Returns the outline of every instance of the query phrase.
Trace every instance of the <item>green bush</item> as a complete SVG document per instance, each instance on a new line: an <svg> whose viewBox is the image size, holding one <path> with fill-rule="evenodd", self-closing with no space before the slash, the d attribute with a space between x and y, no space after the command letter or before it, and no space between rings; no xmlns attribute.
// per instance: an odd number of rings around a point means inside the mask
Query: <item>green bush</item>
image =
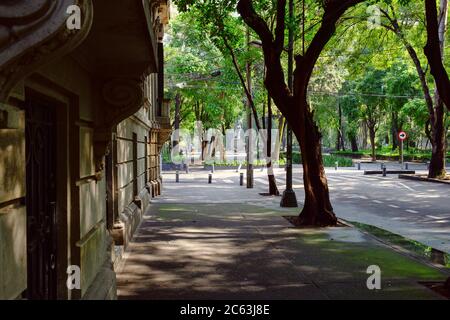
<svg viewBox="0 0 450 320"><path fill-rule="evenodd" d="M414 148L410 147L409 150L404 149L404 156L406 159L426 161L431 159L431 151ZM399 148L392 150L392 146L384 146L384 147L376 149L376 155L380 157L390 157L395 158L400 156ZM343 151L337 151L333 152L334 155L349 156L349 157L359 155L367 157L371 157L372 153L373 152L369 149L365 150L360 150L356 152L352 152L351 150ZM447 152L447 158L450 158L450 152Z"/></svg>
<svg viewBox="0 0 450 320"><path fill-rule="evenodd" d="M343 157L341 157L334 155L324 155L323 158L324 166L327 167L334 167L337 161L339 167L351 167L353 166L353 162L352 159Z"/></svg>
<svg viewBox="0 0 450 320"><path fill-rule="evenodd" d="M337 161L339 167L352 167L353 165L352 159L335 155L323 155L323 163L325 167L334 167ZM210 165L214 164L216 166L232 167L239 166L240 163L237 161L230 161L226 162L216 161L208 160L210 161L205 161L205 165ZM301 154L297 151L293 151L293 164L301 164ZM284 166L286 162L285 153L282 153L278 162L275 162L272 164L277 165ZM257 160L252 163L256 166L262 166L266 165L266 160ZM163 154L163 159L164 163L172 163L172 160L170 159L170 155ZM178 163L182 163L186 156L178 155L180 156L176 156L174 160ZM242 162L242 166L246 166L246 161Z"/></svg>
<svg viewBox="0 0 450 320"><path fill-rule="evenodd" d="M344 157L340 157L336 155L323 155L323 163L325 167L334 167L337 161L339 167L352 167L353 163L352 159ZM301 154L300 152L294 150L293 155L293 163L296 164L300 164L302 163ZM280 157L283 162L284 164L285 162L285 153L282 153Z"/></svg>

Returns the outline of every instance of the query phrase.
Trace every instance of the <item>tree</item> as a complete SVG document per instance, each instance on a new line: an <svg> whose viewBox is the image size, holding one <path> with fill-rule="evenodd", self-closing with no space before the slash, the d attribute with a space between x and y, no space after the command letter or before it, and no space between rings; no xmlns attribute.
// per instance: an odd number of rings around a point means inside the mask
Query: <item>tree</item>
<svg viewBox="0 0 450 320"><path fill-rule="evenodd" d="M360 111L361 102L358 95L356 94L357 82L355 81L346 81L343 85L339 94L340 98L340 104L342 108L343 113L347 120L347 125L346 132L351 145L352 152L358 152L358 143L357 138L358 132L360 128L361 110Z"/></svg>
<svg viewBox="0 0 450 320"><path fill-rule="evenodd" d="M261 101L261 105L265 104L264 99L258 99L258 94L255 94L250 85L253 80L251 66L256 61L261 60L261 55L260 50L250 46L251 41L247 35L246 30L242 30L242 22L231 14L235 1L207 1L177 0L175 2L181 11L190 13L196 20L190 25L197 29L207 33L209 37L217 49L221 52L222 56L230 60L242 89L246 98L253 117L255 126L258 131L263 128L258 113L258 102ZM274 194L278 193L272 167L272 161L267 161L269 188L269 193ZM264 145L267 145L267 136L261 135ZM270 19L270 12L266 12L266 17ZM264 5L268 1L263 1ZM245 68L247 72L244 75Z"/></svg>
<svg viewBox="0 0 450 320"><path fill-rule="evenodd" d="M174 149L179 142L179 133L181 118L181 111L182 99L181 95L178 91L175 96L175 111L173 127L177 136L174 139L172 147Z"/></svg>
<svg viewBox="0 0 450 320"><path fill-rule="evenodd" d="M435 0L425 0L425 4L427 27L427 42L424 51L430 65L431 73L434 77L439 95L449 110L450 110L450 80L443 63L443 48L445 27L447 20L446 18L448 13L448 0L441 0L441 7L440 16L438 20L437 8Z"/></svg>
<svg viewBox="0 0 450 320"><path fill-rule="evenodd" d="M294 89L292 93L286 84L284 73L281 62L281 56L283 52L285 39L285 28L286 0L277 0L277 14L275 34L274 35L265 21L256 11L251 0L240 0L237 7L238 11L246 23L257 33L261 40L267 69L265 84L270 94L290 125L299 142L302 154L304 189L305 187L305 200L303 209L298 218L298 225L304 225L325 226L336 225L337 221L330 201L327 180L324 171L320 141L321 135L314 119L314 115L307 102L308 84L316 62L327 43L334 34L339 20L349 8L364 1L360 0L330 0L323 3L323 13L320 24L304 54L295 55L296 68L294 72Z"/></svg>
<svg viewBox="0 0 450 320"><path fill-rule="evenodd" d="M405 29L416 26L414 19L407 19L408 17L399 18L393 1L384 1L387 3L386 8L380 8L381 12L385 20L381 23L386 29L392 31L407 50L416 68L421 83L424 96L429 112L431 132L432 154L429 170L429 177L433 178L445 176L445 143L444 120L445 116L443 103L435 93L435 100L433 101L430 88L426 76L426 71L422 66L420 59L417 52L411 42L407 37ZM411 3L409 7L415 6L417 4Z"/></svg>
<svg viewBox="0 0 450 320"><path fill-rule="evenodd" d="M398 147L398 133L404 129L405 119L402 115L401 110L410 99L415 96L418 96L419 92L415 87L415 83L417 75L411 72L407 64L397 61L395 61L391 67L386 70L385 82L386 88L388 111L390 114L390 128L392 140L392 150L396 150Z"/></svg>
<svg viewBox="0 0 450 320"><path fill-rule="evenodd" d="M215 146L206 140L206 129L212 128L220 130L224 136L227 129L231 129L234 125L238 118L242 116L242 97L233 66L222 54L209 37L205 37L201 29L192 27L196 22L193 16L186 14L179 14L171 20L165 53L165 66L167 78L166 95L172 97L175 105L173 109L174 129L179 128L187 129L192 132L200 128L195 126L196 121L201 121L203 125L200 137L202 145L201 155L206 156L208 144L213 151ZM225 150L221 150L222 161L225 156Z"/></svg>
<svg viewBox="0 0 450 320"><path fill-rule="evenodd" d="M384 96L383 98L385 83L384 84L385 71L379 70L369 69L361 81L358 85L358 91L366 94L362 96L361 101L362 102L361 111L362 118L365 122L366 125L369 130L369 138L371 143L372 153L372 161L376 161L376 136L381 120L385 114L385 108L386 102ZM379 92L379 96L375 94Z"/></svg>
<svg viewBox="0 0 450 320"><path fill-rule="evenodd" d="M429 119L428 111L424 101L422 98L415 98L408 101L402 108L399 113L400 118L406 119L404 123L404 128L408 133L408 146L411 141L417 141L416 145L419 145L419 140L422 140L424 130L427 140L427 144L431 140L430 135L430 131L428 127Z"/></svg>
<svg viewBox="0 0 450 320"><path fill-rule="evenodd" d="M342 68L340 61L336 61L335 57L324 57L317 63L311 78L309 86L309 99L311 107L314 111L315 118L320 128L327 128L329 135L327 140L326 131L323 131L323 138L322 143L332 145L334 144L339 152L342 148L345 151L344 123L341 97L338 95L347 74L346 70ZM330 55L334 54L331 50Z"/></svg>

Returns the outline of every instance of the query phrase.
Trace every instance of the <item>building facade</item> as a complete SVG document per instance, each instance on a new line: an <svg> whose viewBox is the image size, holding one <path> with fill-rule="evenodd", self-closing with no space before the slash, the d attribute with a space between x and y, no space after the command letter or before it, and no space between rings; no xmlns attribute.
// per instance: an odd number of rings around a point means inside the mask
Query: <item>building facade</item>
<svg viewBox="0 0 450 320"><path fill-rule="evenodd" d="M0 299L112 299L116 297L114 263L118 261L152 198L161 194L160 149L170 134L168 103L163 99L163 53L162 36L169 17L168 0L19 0L0 3Z"/></svg>

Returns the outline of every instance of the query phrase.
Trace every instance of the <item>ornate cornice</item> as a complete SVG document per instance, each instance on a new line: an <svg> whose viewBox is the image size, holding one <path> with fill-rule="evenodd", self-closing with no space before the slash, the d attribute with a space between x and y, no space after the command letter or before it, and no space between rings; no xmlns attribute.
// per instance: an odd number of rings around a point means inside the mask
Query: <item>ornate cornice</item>
<svg viewBox="0 0 450 320"><path fill-rule="evenodd" d="M101 177L104 166L104 156L108 151L108 147L111 140L111 136L112 128L125 119L136 113L144 105L144 81L140 79L120 78L113 78L101 82L101 95L102 103L97 108L97 113L95 124L94 139L95 145L94 150L95 154L96 172L97 176Z"/></svg>
<svg viewBox="0 0 450 320"><path fill-rule="evenodd" d="M113 123L116 115L118 117L117 121L120 121L127 117L126 115L128 109L131 114L128 116L130 116L135 113L135 109L138 108L144 104L144 81L136 79L135 80L126 78L117 78L115 79L111 79L104 83L102 90L102 96L106 104L112 107L113 114L108 116Z"/></svg>
<svg viewBox="0 0 450 320"><path fill-rule="evenodd" d="M0 6L0 102L6 102L12 90L17 84L21 80L41 66L70 52L84 40L90 29L92 23L93 13L91 0L36 0L30 1L22 0L2 2ZM82 15L82 25L80 30L70 30L66 29L67 8L72 5L79 5Z"/></svg>

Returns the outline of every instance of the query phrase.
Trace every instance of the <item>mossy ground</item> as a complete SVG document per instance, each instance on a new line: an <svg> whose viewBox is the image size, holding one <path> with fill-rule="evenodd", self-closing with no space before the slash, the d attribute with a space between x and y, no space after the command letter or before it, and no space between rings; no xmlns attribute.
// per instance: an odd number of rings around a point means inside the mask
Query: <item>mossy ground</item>
<svg viewBox="0 0 450 320"><path fill-rule="evenodd" d="M380 266L384 278L425 280L429 281L445 279L445 277L439 270L395 250L353 228L347 227L316 229L298 229L286 227L286 234L279 233L274 243L288 243L289 252L303 252L310 258L301 263L310 264L325 262L329 264L334 264L333 268L341 270L351 270L365 276L366 267L374 264ZM298 212L300 208L272 210L254 205L230 203L232 204L158 204L154 211L154 218L158 221L176 221L195 222L216 219L234 219L238 224L240 220L247 225L253 222L258 223L265 219L280 218L284 215Z"/></svg>

